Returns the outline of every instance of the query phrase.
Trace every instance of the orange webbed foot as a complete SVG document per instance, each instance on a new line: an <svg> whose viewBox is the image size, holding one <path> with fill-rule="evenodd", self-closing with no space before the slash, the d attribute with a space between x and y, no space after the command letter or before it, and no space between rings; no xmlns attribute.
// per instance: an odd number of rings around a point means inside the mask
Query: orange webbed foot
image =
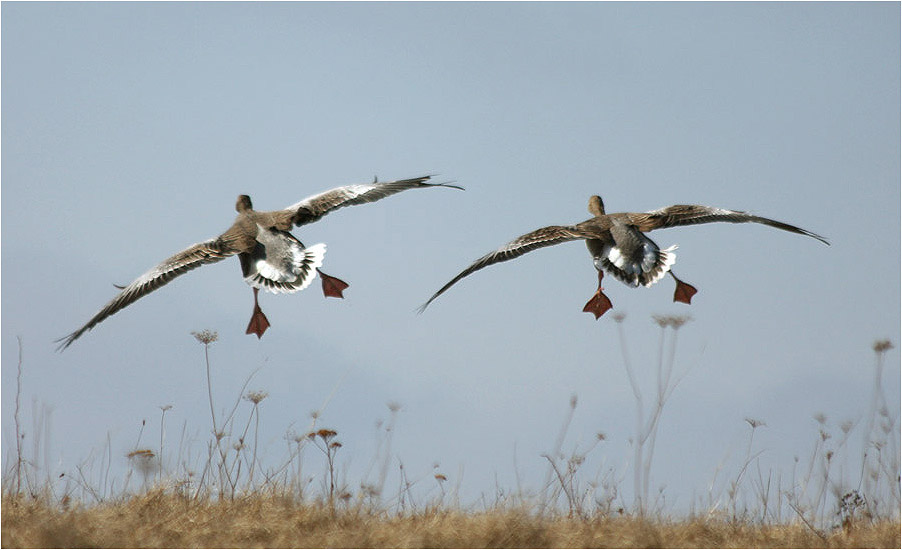
<svg viewBox="0 0 902 550"><path fill-rule="evenodd" d="M265 332L271 325L259 306L257 299L258 289L254 287L254 308L252 316L246 331L246 334L256 334L259 340Z"/></svg>
<svg viewBox="0 0 902 550"><path fill-rule="evenodd" d="M691 304L692 297L698 292L695 287L678 279L671 271L671 273L676 283L676 287L674 293L674 302L681 302L687 304Z"/></svg>
<svg viewBox="0 0 902 550"><path fill-rule="evenodd" d="M322 289L325 297L332 297L343 298L343 290L347 289L350 285L339 279L328 275L317 268L317 271L322 279Z"/></svg>
<svg viewBox="0 0 902 550"><path fill-rule="evenodd" d="M597 321L606 311L612 309L613 305L607 296L602 292L602 288L599 288L595 294L586 304L583 309L583 312L592 313L595 317Z"/></svg>

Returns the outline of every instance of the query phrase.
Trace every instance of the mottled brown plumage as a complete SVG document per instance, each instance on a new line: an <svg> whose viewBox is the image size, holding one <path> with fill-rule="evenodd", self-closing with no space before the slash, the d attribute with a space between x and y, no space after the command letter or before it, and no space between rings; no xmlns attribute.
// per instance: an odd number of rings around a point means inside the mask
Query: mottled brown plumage
<svg viewBox="0 0 902 550"><path fill-rule="evenodd" d="M544 227L521 236L504 246L478 259L441 288L419 309L421 313L440 295L463 278L487 266L516 258L536 249L574 240L584 240L599 273L598 291L583 309L599 317L612 307L610 300L602 293L601 280L605 270L630 286L650 286L669 273L677 284L673 300L689 304L697 289L679 279L669 270L675 261L674 247L662 250L644 233L659 229L687 225L717 222L746 223L757 223L808 236L829 244L823 237L792 225L743 212L698 205L675 205L648 212L606 214L601 198L597 195L590 198L588 208L593 218L574 225L560 225Z"/></svg>
<svg viewBox="0 0 902 550"><path fill-rule="evenodd" d="M324 295L341 297L347 283L323 273L319 269L326 248L322 244L306 247L289 232L293 227L308 224L341 207L373 202L408 189L435 187L462 188L444 183L427 183L431 175L404 180L343 186L309 197L282 210L274 211L255 211L249 196L240 194L235 205L238 215L230 228L216 238L195 244L163 261L127 286L82 327L58 341L60 350L65 349L82 335L107 318L186 272L206 264L214 263L234 255L238 255L245 280L254 287L255 307L247 333L260 337L269 325L257 302L257 290L262 288L272 292L295 292L308 286L318 272L322 278Z"/></svg>

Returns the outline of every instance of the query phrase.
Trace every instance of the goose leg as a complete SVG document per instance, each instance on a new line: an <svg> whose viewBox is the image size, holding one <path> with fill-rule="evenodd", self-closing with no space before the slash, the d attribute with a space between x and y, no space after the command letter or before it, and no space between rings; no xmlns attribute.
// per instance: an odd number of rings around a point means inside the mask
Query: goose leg
<svg viewBox="0 0 902 550"><path fill-rule="evenodd" d="M254 308L252 316L246 331L246 334L256 334L259 340L270 325L268 320L262 311L258 304L257 296L259 289L253 287L254 301Z"/></svg>
<svg viewBox="0 0 902 550"><path fill-rule="evenodd" d="M668 271L676 282L676 286L674 294L674 302L680 302L690 304L691 302L691 298L698 292L695 287L681 280L674 275L672 271Z"/></svg>
<svg viewBox="0 0 902 550"><path fill-rule="evenodd" d="M607 296L602 292L603 288L602 286L603 271L598 270L598 289L591 299L587 302L583 309L583 312L591 313L595 316L596 320L602 316L607 311L613 307L611 302Z"/></svg>
<svg viewBox="0 0 902 550"><path fill-rule="evenodd" d="M332 297L343 298L342 292L350 286L340 279L330 276L324 273L317 267L317 271L322 279L322 289L325 297Z"/></svg>

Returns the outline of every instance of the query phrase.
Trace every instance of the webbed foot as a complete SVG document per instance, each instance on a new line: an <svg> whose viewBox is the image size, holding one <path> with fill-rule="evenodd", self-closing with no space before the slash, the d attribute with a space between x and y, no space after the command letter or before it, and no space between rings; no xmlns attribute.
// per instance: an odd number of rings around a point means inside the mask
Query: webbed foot
<svg viewBox="0 0 902 550"><path fill-rule="evenodd" d="M259 340L265 332L271 325L259 306L257 298L259 289L255 288L253 289L254 297L254 308L252 316L246 331L246 334L256 334Z"/></svg>
<svg viewBox="0 0 902 550"><path fill-rule="evenodd" d="M698 292L695 287L681 280L674 275L671 270L670 274L676 282L676 287L674 293L674 302L681 302L689 305L693 296Z"/></svg>
<svg viewBox="0 0 902 550"><path fill-rule="evenodd" d="M317 271L321 277L322 281L322 289L325 297L332 297L343 298L342 292L350 286L348 284L337 278L328 275L324 273L317 267Z"/></svg>

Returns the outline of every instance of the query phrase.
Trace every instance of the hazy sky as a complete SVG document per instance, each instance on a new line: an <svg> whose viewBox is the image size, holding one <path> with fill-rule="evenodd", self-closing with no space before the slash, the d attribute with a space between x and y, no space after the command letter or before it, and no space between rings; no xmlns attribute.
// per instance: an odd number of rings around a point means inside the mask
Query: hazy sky
<svg viewBox="0 0 902 550"><path fill-rule="evenodd" d="M611 313L597 321L580 310L595 290L595 270L583 243L567 243L485 269L458 283L420 316L413 310L472 260L538 226L583 221L589 195L601 194L609 211L644 211L675 203L698 203L749 211L804 227L828 238L833 246L762 226L720 224L670 229L650 234L662 247L679 244L675 273L700 289L691 306L672 303L673 281L633 290L610 278L605 289L624 321L630 355L644 386L653 381L659 333L652 314L692 315L679 334L676 368L687 373L665 409L655 453L653 488L665 485L669 502L680 507L705 491L716 472L735 477L744 454L751 416L768 424L755 434L761 470L790 472L795 456L808 456L819 434L815 414L824 413L832 430L843 420L861 421L869 404L875 338L900 339L900 8L898 3L271 3L6 3L2 5L2 422L5 457L12 443L18 335L24 343L22 423L31 446L43 413L49 448L42 458L55 478L111 444L115 466L123 468L146 418L140 446L156 447L161 406L169 404L166 444L176 446L183 425L199 453L210 435L202 348L189 333L206 328L220 332L211 352L217 408L227 409L255 368L249 389L263 389L261 453L274 463L285 455L285 431L306 427L310 413L331 396L319 424L337 430L352 484L374 454L377 420L388 418L387 402L401 404L392 447L412 478L432 475L434 463L471 500L504 489L539 488L573 393L579 400L564 449L586 448L600 431L608 439L591 453L585 477L612 470L631 503L629 465L635 410ZM260 295L272 327L260 341L244 334L253 299L234 259L191 272L107 320L59 355L52 341L79 327L130 281L166 257L231 225L236 195L249 193L258 209L277 209L334 186L428 174L459 183L467 190L413 190L372 205L343 209L294 232L303 242L328 244L323 270L351 283L345 300L324 299L317 283L297 295ZM892 414L899 418L899 352L891 350L884 379Z"/></svg>

